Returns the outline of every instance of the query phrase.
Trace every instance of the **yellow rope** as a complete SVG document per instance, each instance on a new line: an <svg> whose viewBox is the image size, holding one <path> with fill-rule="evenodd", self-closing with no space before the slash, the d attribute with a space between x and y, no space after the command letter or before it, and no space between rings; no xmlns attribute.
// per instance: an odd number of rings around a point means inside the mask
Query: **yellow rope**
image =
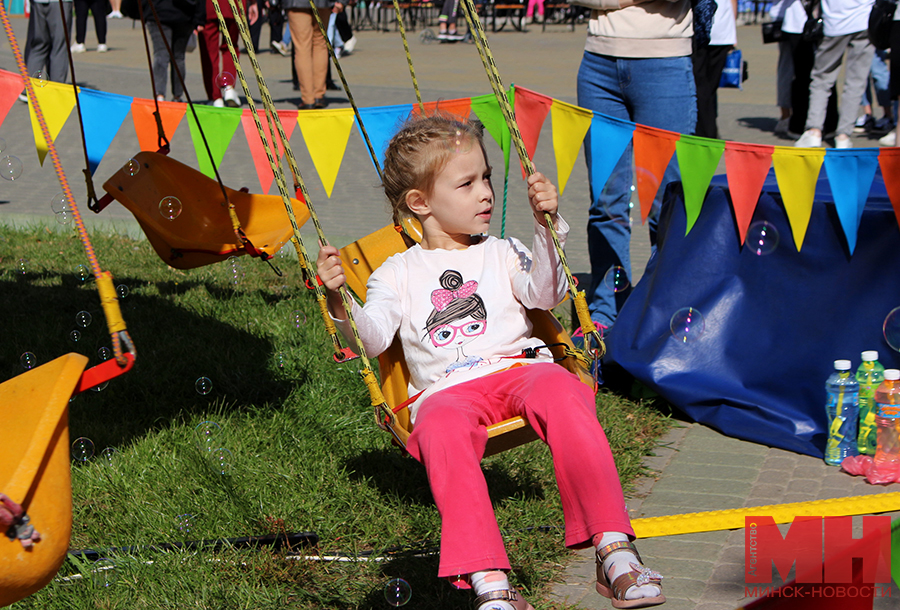
<svg viewBox="0 0 900 610"><path fill-rule="evenodd" d="M409 47L404 24L398 0L393 0L393 4L402 39L405 52L411 77L418 104L423 116L425 111L414 68Z"/></svg>

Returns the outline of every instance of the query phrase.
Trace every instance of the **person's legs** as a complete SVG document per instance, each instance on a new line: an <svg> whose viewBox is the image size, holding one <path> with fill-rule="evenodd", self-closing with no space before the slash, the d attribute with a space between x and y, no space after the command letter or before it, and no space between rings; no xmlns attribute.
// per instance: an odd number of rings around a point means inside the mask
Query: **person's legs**
<svg viewBox="0 0 900 610"><path fill-rule="evenodd" d="M200 52L201 68L204 85L208 100L213 101L221 98L221 93L216 85L215 80L218 75L218 59L220 35L217 21L208 19L198 36L198 47Z"/></svg>
<svg viewBox="0 0 900 610"><path fill-rule="evenodd" d="M168 68L170 64L170 60L168 52L165 45L164 38L172 45L172 28L162 24L162 33L155 23L147 23L147 29L152 43L153 51L153 60L152 65L154 81L157 95L165 99L167 86L166 80ZM173 80L173 94L175 90L175 84Z"/></svg>
<svg viewBox="0 0 900 610"><path fill-rule="evenodd" d="M52 43L48 18L51 12L55 10L58 17L58 6L54 4L32 3L29 21L29 30L32 34L31 42L26 49L26 65L29 75L33 78L38 72L46 71ZM45 79L48 74L44 73Z"/></svg>
<svg viewBox="0 0 900 610"><path fill-rule="evenodd" d="M806 121L805 130L815 129L821 131L824 125L826 110L831 90L837 79L844 53L849 41L849 35L843 36L825 37L816 49L809 90L809 108ZM855 115L862 92L860 90L851 105L851 112Z"/></svg>
<svg viewBox="0 0 900 610"><path fill-rule="evenodd" d="M70 0L63 3L65 18L60 14L59 4L55 2L50 3L50 10L48 14L47 23L50 31L51 45L48 61L49 65L49 77L51 81L63 83L67 81L69 68L68 57L67 39L66 32L71 33L73 18L73 4Z"/></svg>
<svg viewBox="0 0 900 610"><path fill-rule="evenodd" d="M887 51L876 49L873 56L871 71L872 80L875 92L875 99L877 103L884 111L883 116L891 118L889 87L890 85L890 72L886 61L887 57Z"/></svg>
<svg viewBox="0 0 900 610"><path fill-rule="evenodd" d="M222 72L230 74L235 84L237 83L237 72L234 61L228 48L227 40L221 35L220 40L219 52L222 59ZM226 18L227 33L235 50L238 60L240 57L240 53L238 41L239 33L237 23L234 18Z"/></svg>
<svg viewBox="0 0 900 610"><path fill-rule="evenodd" d="M77 44L85 44L88 13L90 8L90 4L89 0L74 0L75 26L75 40Z"/></svg>
<svg viewBox="0 0 900 610"><path fill-rule="evenodd" d="M777 104L781 110L781 119L789 118L791 111L791 85L794 78L794 67L792 43L783 36L779 43L779 53L776 84L777 92Z"/></svg>
<svg viewBox="0 0 900 610"><path fill-rule="evenodd" d="M91 4L91 10L93 17L98 44L105 45L106 43L107 30L106 11L106 4L107 0L94 0Z"/></svg>
<svg viewBox="0 0 900 610"><path fill-rule="evenodd" d="M699 47L695 47L692 62L697 98L697 121L694 133L698 136L710 138L718 138L717 123L717 92L718 86L730 46L714 45L704 45Z"/></svg>
<svg viewBox="0 0 900 610"><path fill-rule="evenodd" d="M874 48L868 38L868 34L865 30L848 36L845 67L845 77L840 108L839 121L836 135L852 135L857 113L857 109L867 83L872 63Z"/></svg>
<svg viewBox="0 0 900 610"><path fill-rule="evenodd" d="M303 105L312 106L315 101L315 91L313 70L312 51L314 20L311 10L307 9L290 9L288 13L288 21L295 53L295 67L299 81L302 101Z"/></svg>
<svg viewBox="0 0 900 610"><path fill-rule="evenodd" d="M191 35L192 31L189 24L183 24L172 29L172 48L174 59L174 63L171 70L172 90L173 100L181 100L184 95L184 90L175 68L180 72L182 78L186 78L186 73L185 58L187 45Z"/></svg>
<svg viewBox="0 0 900 610"><path fill-rule="evenodd" d="M312 69L314 102L324 103L324 99L326 90L326 79L330 60L325 38L322 34L321 30L316 23L313 24L312 45ZM323 23L327 23L331 13L331 9L327 8L318 8L319 16Z"/></svg>

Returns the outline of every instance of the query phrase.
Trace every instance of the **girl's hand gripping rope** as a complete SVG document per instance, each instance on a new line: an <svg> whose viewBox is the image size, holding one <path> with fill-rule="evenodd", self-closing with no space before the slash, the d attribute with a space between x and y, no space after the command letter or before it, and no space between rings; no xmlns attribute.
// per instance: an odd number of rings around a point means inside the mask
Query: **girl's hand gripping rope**
<svg viewBox="0 0 900 610"><path fill-rule="evenodd" d="M529 203L532 208L534 216L542 226L547 226L547 222L545 214L549 215L553 221L555 228L556 222L556 216L558 208L558 193L555 185L551 182L539 171L527 177Z"/></svg>
<svg viewBox="0 0 900 610"><path fill-rule="evenodd" d="M340 320L346 319L342 301L340 291L346 283L346 279L343 269L339 251L335 246L325 245L320 247L316 263L318 277L327 290L328 298L328 306L334 317Z"/></svg>

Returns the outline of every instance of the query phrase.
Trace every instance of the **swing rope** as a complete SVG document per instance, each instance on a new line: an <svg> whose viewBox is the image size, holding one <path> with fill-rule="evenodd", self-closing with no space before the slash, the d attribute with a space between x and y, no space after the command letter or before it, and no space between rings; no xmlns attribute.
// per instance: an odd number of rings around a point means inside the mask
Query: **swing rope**
<svg viewBox="0 0 900 610"><path fill-rule="evenodd" d="M242 5L232 0L228 0L253 67L262 98L270 119L276 122L286 152L291 163L294 176L315 227L319 242L324 245L328 244L307 189L292 154L288 140L285 136L264 78L257 62ZM259 120L248 84L243 74L235 48L227 32L226 24L218 0L212 0L218 21L233 61L273 172L288 213L294 233L292 240L302 259L300 263L308 266L308 271L312 270L312 263L302 240L293 212L293 206L287 193L285 182ZM360 374L370 394L370 401L375 410L375 419L379 426L391 430L396 418L387 404L372 368L351 312L352 299L344 286L340 291L343 306L352 331L362 364ZM340 343L333 323L327 309L326 297L321 280L315 275L315 281L311 282L327 329L336 347L335 360L340 361L348 357L346 352L340 349Z"/></svg>
<svg viewBox="0 0 900 610"><path fill-rule="evenodd" d="M121 367L127 366L128 361L123 351L123 347L135 358L136 352L120 310L112 274L102 270L96 253L91 242L62 165L60 158L43 112L38 101L34 88L10 22L4 3L0 2L0 17L21 76L33 111L45 142L56 174L73 217L77 233L82 243L96 283L112 344L112 348L117 364Z"/></svg>
<svg viewBox="0 0 900 610"><path fill-rule="evenodd" d="M411 77L418 104L422 115L426 114L414 69L403 20L398 0L393 0L393 4L403 43L404 48Z"/></svg>
<svg viewBox="0 0 900 610"><path fill-rule="evenodd" d="M523 139L517 125L514 112L504 91L501 78L488 44L486 36L472 0L462 0L465 16L470 30L473 34L485 70L502 112L518 155L527 175L533 175L536 170L526 150ZM569 291L574 301L579 322L585 337L585 347L586 357L594 359L595 363L605 354L605 345L594 322L591 318L584 291L578 291L577 286L549 214L545 212L544 217L568 281ZM591 350L589 346L590 338L596 343L596 350Z"/></svg>

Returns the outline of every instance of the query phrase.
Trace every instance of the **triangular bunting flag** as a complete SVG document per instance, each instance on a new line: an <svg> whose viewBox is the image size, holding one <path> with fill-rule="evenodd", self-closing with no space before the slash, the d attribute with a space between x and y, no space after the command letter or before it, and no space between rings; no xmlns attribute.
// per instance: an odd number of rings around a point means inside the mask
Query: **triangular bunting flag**
<svg viewBox="0 0 900 610"><path fill-rule="evenodd" d="M591 151L591 165L589 169L594 198L598 198L609 178L631 142L636 124L600 114L594 114L589 132ZM628 169L630 173L630 158L629 158Z"/></svg>
<svg viewBox="0 0 900 610"><path fill-rule="evenodd" d="M681 172L681 176L684 194L684 202L686 213L686 235L688 234L699 216L709 185L724 151L725 141L686 135L682 135L675 145L679 167L690 168L689 171Z"/></svg>
<svg viewBox="0 0 900 610"><path fill-rule="evenodd" d="M115 94L86 89L79 89L79 100L91 175L95 172L100 162L114 139L131 108L133 98Z"/></svg>
<svg viewBox="0 0 900 610"><path fill-rule="evenodd" d="M206 146L199 128L194 118L193 112L188 112L188 121L198 161L198 169L204 174L215 179L216 172L233 137L241 121L242 112L238 109L193 105L206 140Z"/></svg>
<svg viewBox="0 0 900 610"><path fill-rule="evenodd" d="M880 148L879 163L882 175L889 198L895 213L898 224L900 227L900 148Z"/></svg>
<svg viewBox="0 0 900 610"><path fill-rule="evenodd" d="M457 99L443 100L423 103L426 116L437 114L445 115L449 115L463 121L468 121L471 111L471 98L459 98ZM417 116L421 115L421 111L418 103L412 104L412 113Z"/></svg>
<svg viewBox="0 0 900 610"><path fill-rule="evenodd" d="M132 118L137 136L140 150L156 152L160 146L156 121L154 114L156 107L153 100L134 98L132 105ZM161 120L166 138L171 141L185 113L187 105L179 102L159 102L159 108Z"/></svg>
<svg viewBox="0 0 900 610"><path fill-rule="evenodd" d="M553 130L552 136L557 166L557 177L559 192L563 193L580 150L590 127L593 115L591 111L555 99L551 108L551 117Z"/></svg>
<svg viewBox="0 0 900 610"><path fill-rule="evenodd" d="M653 202L664 176L665 171L676 149L676 144L681 135L677 133L649 127L642 125L637 125L633 134L637 189L641 206L641 213L642 223L646 222L652 207Z"/></svg>
<svg viewBox="0 0 900 610"><path fill-rule="evenodd" d="M378 166L383 165L384 155L389 141L399 130L410 115L413 107L409 104L367 108L359 108L359 112L367 134L378 160ZM359 131L362 135L362 127Z"/></svg>
<svg viewBox="0 0 900 610"><path fill-rule="evenodd" d="M773 153L772 161L782 199L789 221L797 250L801 249L811 214L817 180L825 155L825 149L798 149L782 146L776 146Z"/></svg>
<svg viewBox="0 0 900 610"><path fill-rule="evenodd" d="M55 140L71 113L76 103L74 90L71 85L49 81L41 81L40 87L37 80L32 78L32 86L49 131L51 139ZM33 100L29 99L29 112L35 139L35 143L39 160L42 165L49 150L49 146L44 137L34 111Z"/></svg>
<svg viewBox="0 0 900 610"><path fill-rule="evenodd" d="M19 94L24 90L24 85L21 77L19 74L3 70L0 70L0 125L4 121L6 116L16 101Z"/></svg>
<svg viewBox="0 0 900 610"><path fill-rule="evenodd" d="M260 182L262 194L267 194L271 187L274 177L254 120L249 109L245 109L241 116L241 121L251 155ZM270 126L265 110L256 110L268 144L272 147L273 141L272 134L275 133L276 155L276 161L280 163L284 150L277 130L274 125ZM293 131L297 124L296 119L298 112L294 110L281 110L277 111L285 135L289 141Z"/></svg>
<svg viewBox="0 0 900 610"><path fill-rule="evenodd" d="M877 166L878 150L868 150L828 149L825 156L824 164L834 200L836 210L849 247L850 254L854 253L859 224Z"/></svg>
<svg viewBox="0 0 900 610"><path fill-rule="evenodd" d="M552 98L521 87L514 87L514 108L518 124L529 158L534 160L541 130L553 103ZM524 166L522 168L524 178L525 174Z"/></svg>
<svg viewBox="0 0 900 610"><path fill-rule="evenodd" d="M492 136L504 154L504 175L508 175L511 144L511 136L502 111L495 95L489 94L471 98L471 109Z"/></svg>
<svg viewBox="0 0 900 610"><path fill-rule="evenodd" d="M746 144L729 141L725 143L724 153L729 191L741 245L745 242L747 231L750 224L767 175L772 162L773 146Z"/></svg>
<svg viewBox="0 0 900 610"><path fill-rule="evenodd" d="M325 189L327 196L330 198L347 144L355 118L352 108L298 112L298 122L311 157Z"/></svg>

